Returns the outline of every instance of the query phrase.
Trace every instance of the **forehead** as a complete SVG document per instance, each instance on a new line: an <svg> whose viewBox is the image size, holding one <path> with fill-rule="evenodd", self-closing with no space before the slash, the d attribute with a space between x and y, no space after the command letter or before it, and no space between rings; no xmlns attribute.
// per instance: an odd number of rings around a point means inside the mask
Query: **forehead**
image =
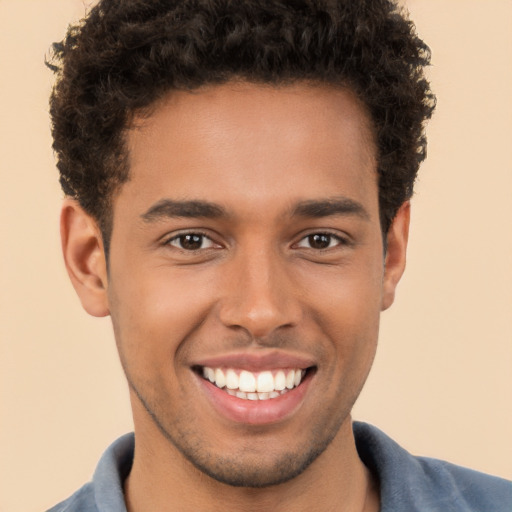
<svg viewBox="0 0 512 512"><path fill-rule="evenodd" d="M347 191L336 190L337 184L349 183L353 194L376 193L376 152L369 118L364 108L351 91L327 86L299 84L278 87L245 83L228 83L220 86L210 86L191 92L173 91L154 106L150 115L136 118L127 135L130 169L130 179L123 189L137 191L136 201L154 201L166 195L183 199L206 199L219 203L227 201L231 195L269 202L282 200L286 194L288 200L302 200L315 196L335 196Z"/></svg>

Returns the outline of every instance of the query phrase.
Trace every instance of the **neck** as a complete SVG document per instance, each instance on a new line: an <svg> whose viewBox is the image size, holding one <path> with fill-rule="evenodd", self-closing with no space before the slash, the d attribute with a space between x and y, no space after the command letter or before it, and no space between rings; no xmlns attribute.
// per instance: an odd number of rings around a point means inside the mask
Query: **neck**
<svg viewBox="0 0 512 512"><path fill-rule="evenodd" d="M135 456L131 472L125 483L125 497L128 512L142 512L148 510L192 512L192 511L213 512L231 509L250 512L269 510L279 510L283 512L303 512L320 509L326 512L377 512L379 508L378 490L370 473L358 457L352 430L351 419L347 419L334 439L328 447L303 473L289 481L278 485L261 488L234 487L217 481L198 470L155 428L135 429L136 435Z"/></svg>

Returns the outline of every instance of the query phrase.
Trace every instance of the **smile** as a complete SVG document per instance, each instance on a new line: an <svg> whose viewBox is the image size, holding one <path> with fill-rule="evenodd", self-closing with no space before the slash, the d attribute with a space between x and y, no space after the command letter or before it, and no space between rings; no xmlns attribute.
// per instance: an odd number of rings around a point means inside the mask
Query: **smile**
<svg viewBox="0 0 512 512"><path fill-rule="evenodd" d="M205 367L202 368L202 377L207 380L230 395L245 400L268 400L280 397L300 385L301 382L307 371L299 368L293 369L278 369L259 372L253 372L245 370L229 368L229 369Z"/></svg>

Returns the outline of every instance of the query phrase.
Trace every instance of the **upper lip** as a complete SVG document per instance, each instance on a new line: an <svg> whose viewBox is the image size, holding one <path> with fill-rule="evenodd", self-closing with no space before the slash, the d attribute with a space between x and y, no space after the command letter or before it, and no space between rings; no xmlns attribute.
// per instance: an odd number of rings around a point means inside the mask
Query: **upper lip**
<svg viewBox="0 0 512 512"><path fill-rule="evenodd" d="M311 357L284 352L275 351L264 353L238 352L203 358L195 362L192 366L198 366L216 368L232 368L243 369L254 372L268 370L286 368L305 369L316 365L314 361Z"/></svg>

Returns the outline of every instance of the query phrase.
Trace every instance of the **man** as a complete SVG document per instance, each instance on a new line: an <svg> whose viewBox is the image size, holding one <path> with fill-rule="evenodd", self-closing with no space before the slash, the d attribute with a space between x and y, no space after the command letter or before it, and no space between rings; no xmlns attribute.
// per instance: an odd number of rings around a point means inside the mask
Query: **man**
<svg viewBox="0 0 512 512"><path fill-rule="evenodd" d="M434 99L422 71L429 62L428 49L392 3L378 0L355 2L197 1L102 0L81 25L70 29L64 43L56 45L52 66L59 74L51 102L54 143L65 194L61 223L64 256L69 275L86 311L95 316L110 315L123 368L129 384L136 435L120 439L105 452L92 481L52 511L239 510L414 511L511 510L512 483L438 461L412 457L376 428L352 422L350 412L368 374L376 349L380 311L389 307L404 269L409 223L409 201L418 167L425 155L424 123L433 112Z"/></svg>

